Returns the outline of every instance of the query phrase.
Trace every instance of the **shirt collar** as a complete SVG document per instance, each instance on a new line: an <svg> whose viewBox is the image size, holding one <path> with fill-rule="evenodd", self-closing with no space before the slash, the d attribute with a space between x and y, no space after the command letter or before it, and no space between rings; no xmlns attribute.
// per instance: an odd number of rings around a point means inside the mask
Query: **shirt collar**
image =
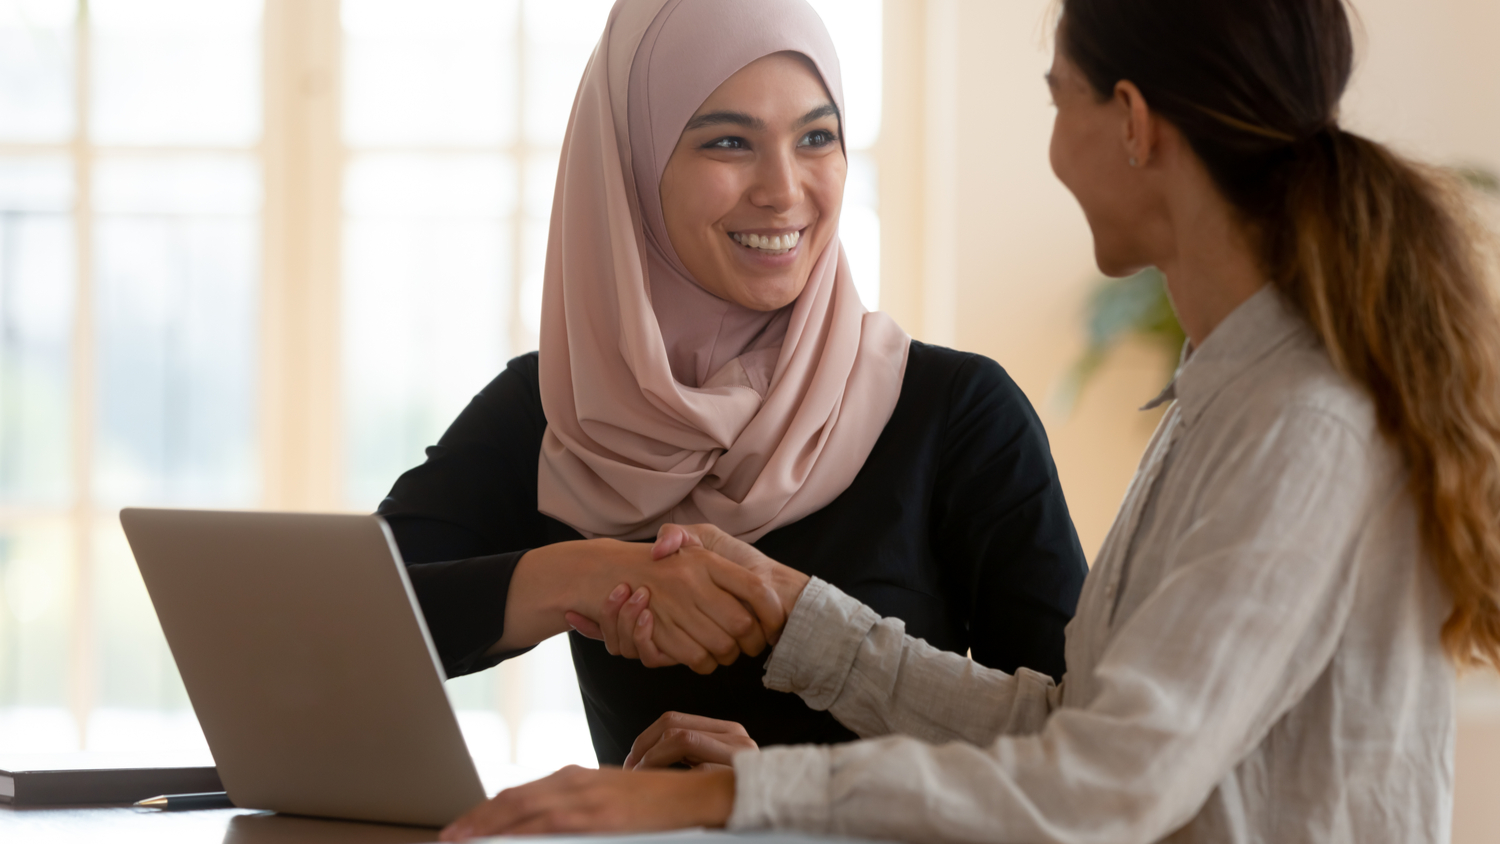
<svg viewBox="0 0 1500 844"><path fill-rule="evenodd" d="M1191 423L1226 384L1292 337L1304 329L1303 323L1276 289L1268 284L1231 312L1213 331L1200 347L1193 347L1190 340L1185 344L1181 361L1173 379L1161 393L1140 409L1150 410L1170 401L1177 401L1182 422Z"/></svg>

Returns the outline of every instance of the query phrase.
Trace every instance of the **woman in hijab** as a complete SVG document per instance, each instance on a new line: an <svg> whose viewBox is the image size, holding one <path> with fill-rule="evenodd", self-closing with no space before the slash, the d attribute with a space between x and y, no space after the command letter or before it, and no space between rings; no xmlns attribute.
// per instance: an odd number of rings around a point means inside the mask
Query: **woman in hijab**
<svg viewBox="0 0 1500 844"><path fill-rule="evenodd" d="M789 618L764 672L766 686L797 695L868 739L853 744L752 749L706 718L648 731L630 762L637 767L703 762L704 771L568 769L485 802L444 835L713 826L776 828L914 842L1229 842L1447 843L1453 803L1454 666L1500 666L1500 322L1478 235L1453 184L1337 124L1338 105L1351 73L1354 40L1342 0L1065 0L1049 82L1057 108L1051 165L1085 210L1101 269L1114 275L1158 265L1190 342L1185 362L1157 403L1171 402L1089 576L1067 638L1068 673L1060 685L1032 671L1001 672L928 646L900 623L831 584L778 564L714 527L664 527L662 554L690 538L689 556L728 555L777 586ZM651 651L649 615L628 604L611 627Z"/></svg>
<svg viewBox="0 0 1500 844"><path fill-rule="evenodd" d="M574 633L571 648L599 761L622 764L637 736L667 711L684 710L736 722L759 744L849 741L856 736L832 717L761 686L759 653L766 643L757 617L779 624L777 595L738 566L708 558L652 562L647 540L666 522L708 522L904 621L933 645L1008 672L1025 665L1060 677L1063 634L1086 570L1040 422L1021 392L990 359L914 342L885 314L864 312L837 235L845 172L839 64L823 24L804 0L620 0L582 80L562 152L546 263L540 353L518 358L473 400L420 465L403 475L380 507L398 541L433 638L451 677L483 669L576 625L592 629L610 589L649 600L664 659L688 666L653 670Z"/></svg>

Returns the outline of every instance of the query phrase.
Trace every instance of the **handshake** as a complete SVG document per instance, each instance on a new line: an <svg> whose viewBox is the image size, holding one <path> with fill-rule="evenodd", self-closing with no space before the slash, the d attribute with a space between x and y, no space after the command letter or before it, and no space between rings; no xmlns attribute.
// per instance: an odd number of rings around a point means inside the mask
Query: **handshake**
<svg viewBox="0 0 1500 844"><path fill-rule="evenodd" d="M733 663L741 654L755 656L777 641L789 614L810 577L769 558L750 545L711 525L680 526L663 525L653 546L609 540L589 540L595 554L615 564L595 566L593 582L616 575L620 581L600 602L583 594L563 613L568 624L584 636L604 641L609 653L640 660L648 668L683 664L699 674L710 674L716 667Z"/></svg>

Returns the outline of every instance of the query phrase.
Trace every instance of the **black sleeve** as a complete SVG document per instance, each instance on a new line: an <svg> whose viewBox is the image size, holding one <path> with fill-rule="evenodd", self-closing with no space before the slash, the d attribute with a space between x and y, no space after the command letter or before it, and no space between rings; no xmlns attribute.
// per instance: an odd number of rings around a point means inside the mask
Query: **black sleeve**
<svg viewBox="0 0 1500 844"><path fill-rule="evenodd" d="M536 487L540 444L545 425L537 384L537 356L532 354L513 359L504 371L472 399L435 446L426 449L427 461L403 474L377 510L391 526L430 632L450 677L485 669L505 657L485 657L485 651L503 635L506 600L514 567L525 552L544 543L544 517L537 512Z"/></svg>
<svg viewBox="0 0 1500 844"><path fill-rule="evenodd" d="M956 376L933 505L933 537L953 596L967 611L972 656L983 664L1011 671L1024 666L1060 679L1064 672L1064 627L1073 616L1087 568L1050 452L1044 428L1025 395L996 362L974 354Z"/></svg>

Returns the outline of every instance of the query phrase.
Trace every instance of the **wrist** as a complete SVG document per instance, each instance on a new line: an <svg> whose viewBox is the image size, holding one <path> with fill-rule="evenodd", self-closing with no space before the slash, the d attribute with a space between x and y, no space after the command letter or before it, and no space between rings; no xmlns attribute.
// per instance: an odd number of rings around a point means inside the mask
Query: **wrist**
<svg viewBox="0 0 1500 844"><path fill-rule="evenodd" d="M603 603L612 589L628 579L606 547L612 540L592 539L561 543L566 549L566 562L559 578L561 589L557 599L559 611L573 611L597 621L600 616Z"/></svg>
<svg viewBox="0 0 1500 844"><path fill-rule="evenodd" d="M735 795L735 771L731 768L697 772L688 775L697 780L694 798L691 804L696 810L695 824L710 828L721 828L726 826L733 810Z"/></svg>
<svg viewBox="0 0 1500 844"><path fill-rule="evenodd" d="M528 584L533 606L548 614L561 618L566 611L577 612L590 618L596 618L604 596L620 581L613 581L607 586L600 586L607 575L600 556L592 546L598 540L577 540L548 545L527 552L517 565L517 576L523 577Z"/></svg>
<svg viewBox="0 0 1500 844"><path fill-rule="evenodd" d="M491 654L501 654L533 646L546 639L570 629L565 613L583 605L578 596L586 594L580 584L593 583L585 574L595 567L593 556L584 549L585 541L552 544L532 549L523 554L513 570L504 606L503 635L486 651ZM591 614L579 612L595 620L605 592L599 592Z"/></svg>
<svg viewBox="0 0 1500 844"><path fill-rule="evenodd" d="M771 585L781 602L785 614L789 618L800 596L811 579L809 575L783 564L777 564L771 573Z"/></svg>

